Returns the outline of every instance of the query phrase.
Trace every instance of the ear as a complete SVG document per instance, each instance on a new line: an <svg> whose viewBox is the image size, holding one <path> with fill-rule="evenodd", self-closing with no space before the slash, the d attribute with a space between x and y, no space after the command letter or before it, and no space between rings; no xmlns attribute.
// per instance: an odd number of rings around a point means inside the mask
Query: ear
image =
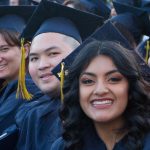
<svg viewBox="0 0 150 150"><path fill-rule="evenodd" d="M24 43L25 53L25 58L27 59L29 55L30 47L30 43L26 43L25 45Z"/></svg>

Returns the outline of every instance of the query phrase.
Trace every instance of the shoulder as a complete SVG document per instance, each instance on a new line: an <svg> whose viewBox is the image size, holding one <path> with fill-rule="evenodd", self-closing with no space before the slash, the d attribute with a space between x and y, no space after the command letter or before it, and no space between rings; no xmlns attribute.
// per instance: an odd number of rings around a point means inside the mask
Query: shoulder
<svg viewBox="0 0 150 150"><path fill-rule="evenodd" d="M37 127L36 123L46 122L52 125L49 128L54 126L55 123L55 127L58 121L58 116L59 100L52 100L48 97L44 96L36 100L28 102L21 106L17 112L16 116L15 117L16 123L21 129L23 125L23 124L29 126L30 124L32 127L34 123ZM34 122L33 121L34 119Z"/></svg>
<svg viewBox="0 0 150 150"><path fill-rule="evenodd" d="M58 139L52 144L52 146L50 150L64 150L64 139L63 141L62 137Z"/></svg>
<svg viewBox="0 0 150 150"><path fill-rule="evenodd" d="M30 118L32 115L32 119L35 115L37 115L36 109L37 110L41 109L42 106L47 106L45 105L49 102L47 101L50 101L50 98L44 95L43 96L39 96L36 100L35 96L31 101L28 101L26 102L20 106L15 117L17 124L20 124L20 122L24 122L25 117L26 118ZM37 95L36 96L37 98Z"/></svg>

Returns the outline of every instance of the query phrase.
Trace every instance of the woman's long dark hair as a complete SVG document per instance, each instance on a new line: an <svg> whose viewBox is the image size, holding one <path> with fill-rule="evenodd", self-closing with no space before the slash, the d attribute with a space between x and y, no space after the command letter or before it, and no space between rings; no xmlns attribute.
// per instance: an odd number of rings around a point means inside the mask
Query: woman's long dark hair
<svg viewBox="0 0 150 150"><path fill-rule="evenodd" d="M143 146L143 139L146 134L150 129L150 98L148 97L148 93L143 89L150 87L144 83L139 70L137 64L131 51L124 48L119 44L114 42L108 41L101 41L91 40L91 42L83 47L81 51L76 58L69 70L69 74L65 81L64 88L64 93L65 95L64 100L64 104L63 104L60 112L60 116L63 123L64 130L63 133L63 137L65 141L65 150L77 150L81 149L83 143L82 138L84 129L93 122L85 115L80 106L79 101L79 79L80 75L84 69L88 66L92 59L99 55L104 55L110 57L118 69L121 74L126 77L129 83L129 98L128 105L125 112L124 111L124 116L126 120L126 127L128 131L127 140L127 149L136 150L141 150Z"/></svg>

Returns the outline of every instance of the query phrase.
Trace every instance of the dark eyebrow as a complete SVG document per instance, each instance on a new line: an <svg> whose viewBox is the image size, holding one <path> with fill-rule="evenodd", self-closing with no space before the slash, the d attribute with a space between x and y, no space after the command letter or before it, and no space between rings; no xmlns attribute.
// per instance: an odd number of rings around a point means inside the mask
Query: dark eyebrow
<svg viewBox="0 0 150 150"><path fill-rule="evenodd" d="M50 51L57 48L59 47L53 46L48 48L47 48L43 51L46 52ZM29 57L38 55L39 54L35 52L31 53L33 52L29 53Z"/></svg>
<svg viewBox="0 0 150 150"><path fill-rule="evenodd" d="M84 72L79 76L87 75L95 77L97 76L93 73L89 72ZM120 72L116 69L109 71L105 74L106 76L112 74L113 73Z"/></svg>
<svg viewBox="0 0 150 150"><path fill-rule="evenodd" d="M118 69L113 69L115 70L112 70L106 73L106 75L112 74L118 72L120 73Z"/></svg>
<svg viewBox="0 0 150 150"><path fill-rule="evenodd" d="M88 72L85 72L81 73L80 77L84 75L87 75L91 76L96 77L96 75L92 73Z"/></svg>

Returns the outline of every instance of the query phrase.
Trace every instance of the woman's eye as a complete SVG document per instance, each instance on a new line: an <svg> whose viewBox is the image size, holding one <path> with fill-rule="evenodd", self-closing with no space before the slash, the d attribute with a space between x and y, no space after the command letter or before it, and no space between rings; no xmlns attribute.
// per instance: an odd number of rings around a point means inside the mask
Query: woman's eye
<svg viewBox="0 0 150 150"><path fill-rule="evenodd" d="M0 51L5 52L7 52L9 49L9 47L3 47L5 48L1 48Z"/></svg>
<svg viewBox="0 0 150 150"><path fill-rule="evenodd" d="M116 77L112 77L107 80L110 82L115 83L121 81L121 78Z"/></svg>
<svg viewBox="0 0 150 150"><path fill-rule="evenodd" d="M80 81L82 82L81 83L89 85L89 84L93 84L95 82L93 80L89 79L84 79Z"/></svg>

